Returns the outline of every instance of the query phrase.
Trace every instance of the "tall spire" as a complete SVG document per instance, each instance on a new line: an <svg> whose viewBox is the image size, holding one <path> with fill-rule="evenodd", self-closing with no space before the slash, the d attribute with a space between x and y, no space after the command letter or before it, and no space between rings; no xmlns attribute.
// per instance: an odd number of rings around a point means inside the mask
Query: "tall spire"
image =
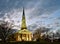
<svg viewBox="0 0 60 44"><path fill-rule="evenodd" d="M25 17L24 6L23 8L23 16Z"/></svg>
<svg viewBox="0 0 60 44"><path fill-rule="evenodd" d="M27 29L26 22L25 16L24 7L23 8L23 12L22 19L21 30L26 29Z"/></svg>

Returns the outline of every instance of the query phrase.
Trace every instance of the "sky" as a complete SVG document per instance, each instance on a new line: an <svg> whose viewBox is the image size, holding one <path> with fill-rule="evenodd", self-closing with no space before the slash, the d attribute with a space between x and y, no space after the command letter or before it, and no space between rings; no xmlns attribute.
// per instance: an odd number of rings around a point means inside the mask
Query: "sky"
<svg viewBox="0 0 60 44"><path fill-rule="evenodd" d="M0 19L4 19L2 18L9 20L7 19L14 20L14 24L19 26L20 28L21 24L22 14L23 6L25 10L26 22L27 26L37 24L35 25L49 27L53 29L51 30L55 30L55 31L59 29L60 29L59 26L60 28L60 0L0 0Z"/></svg>

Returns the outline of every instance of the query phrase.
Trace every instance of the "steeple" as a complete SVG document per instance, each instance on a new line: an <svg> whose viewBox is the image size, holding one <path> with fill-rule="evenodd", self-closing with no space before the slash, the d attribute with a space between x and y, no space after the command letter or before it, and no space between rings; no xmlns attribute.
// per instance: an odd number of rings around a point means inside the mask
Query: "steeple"
<svg viewBox="0 0 60 44"><path fill-rule="evenodd" d="M24 9L23 7L23 12L22 19L21 30L26 29L27 29L26 23L25 14Z"/></svg>

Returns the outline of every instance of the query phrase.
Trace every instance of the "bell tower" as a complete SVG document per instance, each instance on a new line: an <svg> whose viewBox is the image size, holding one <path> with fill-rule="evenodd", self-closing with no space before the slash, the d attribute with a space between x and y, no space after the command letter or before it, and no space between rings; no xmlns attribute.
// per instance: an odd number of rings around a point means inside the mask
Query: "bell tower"
<svg viewBox="0 0 60 44"><path fill-rule="evenodd" d="M23 13L22 18L21 29L21 30L26 29L27 29L26 23L25 12L23 7Z"/></svg>

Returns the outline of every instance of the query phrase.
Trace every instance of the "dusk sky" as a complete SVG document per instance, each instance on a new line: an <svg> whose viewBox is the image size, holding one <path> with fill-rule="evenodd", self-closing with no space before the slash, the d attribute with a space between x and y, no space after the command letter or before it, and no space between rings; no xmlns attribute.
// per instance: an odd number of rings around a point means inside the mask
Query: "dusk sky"
<svg viewBox="0 0 60 44"><path fill-rule="evenodd" d="M21 24L22 12L24 6L25 9L25 13L27 24L27 26L34 24L36 24L42 26L54 28L52 29L55 30L60 29L59 26L60 28L60 0L0 0L0 19L3 19L5 17L9 17L5 19L9 20L8 19L8 18L12 20L14 20L15 24L16 25L20 25Z"/></svg>

